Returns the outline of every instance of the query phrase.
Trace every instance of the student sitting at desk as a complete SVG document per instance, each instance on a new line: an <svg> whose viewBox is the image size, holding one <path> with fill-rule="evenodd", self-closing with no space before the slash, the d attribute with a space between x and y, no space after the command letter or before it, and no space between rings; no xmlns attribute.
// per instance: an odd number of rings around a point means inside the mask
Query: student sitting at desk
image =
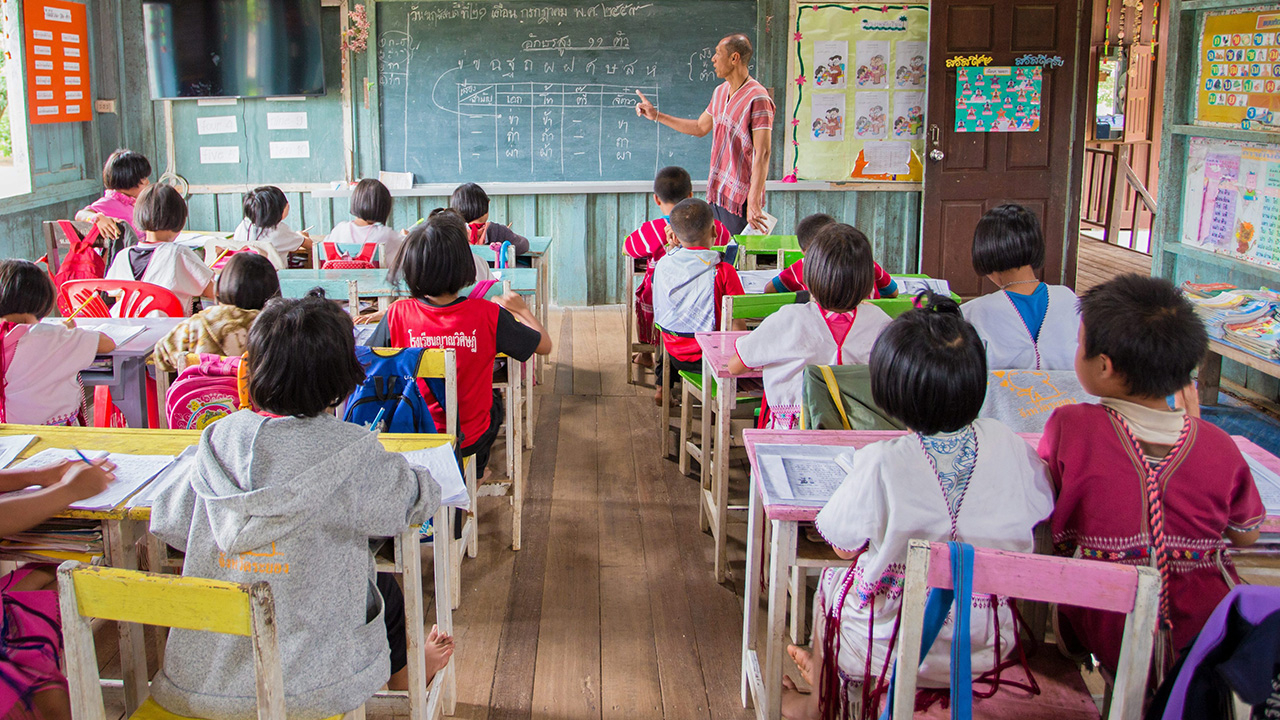
<svg viewBox="0 0 1280 720"><path fill-rule="evenodd" d="M395 579L376 575L368 538L392 536L429 518L439 505L440 487L427 471L384 449L376 434L331 415L329 410L355 390L364 373L355 355L352 320L336 304L315 295L300 299L277 299L268 304L250 330L247 352L249 409L240 410L210 425L202 434L192 470L159 492L152 507L150 532L185 553L183 575L243 583L270 581L279 633L286 707L290 717L323 718L355 710L390 680L392 689L406 688L407 666L403 597ZM256 711L254 656L249 638L175 629L169 634L162 670L152 682L153 697L166 710L190 718L252 718ZM452 640L433 629L425 649L427 681L447 663L453 649Z"/></svg>
<svg viewBox="0 0 1280 720"><path fill-rule="evenodd" d="M184 315L190 315L194 297L211 297L213 272L193 250L173 242L186 224L188 208L180 193L170 185L156 185L147 187L139 197L135 211L135 221L145 234L145 240L116 255L106 274L106 279L140 281L161 286L173 292L183 307Z"/></svg>
<svg viewBox="0 0 1280 720"><path fill-rule="evenodd" d="M528 253L529 247L528 239L514 232L507 226L489 222L489 198L481 186L475 183L466 183L456 188L450 198L450 208L458 212L467 225L469 245L492 245L497 249L503 242L510 242L515 249L516 256Z"/></svg>
<svg viewBox="0 0 1280 720"><path fill-rule="evenodd" d="M655 375L659 381L654 403L661 405L663 389L674 385L674 377L678 371L702 372L702 351L693 334L718 330L723 296L744 294L740 278L731 264L724 262L720 253L709 248L714 239L714 219L710 205L703 200L688 198L677 204L670 213L670 226L681 246L669 251L657 262L654 272L653 289L655 324L662 329L662 340L671 361L665 384L661 381L664 370L661 363L655 363ZM734 330L746 330L745 320L733 320Z"/></svg>
<svg viewBox="0 0 1280 720"><path fill-rule="evenodd" d="M1191 303L1167 280L1126 274L1089 290L1081 299L1081 325L1074 367L1084 391L1101 398L1101 403L1068 405L1056 409L1046 424L1039 451L1046 461L1058 495L1051 523L1058 552L1104 561L1157 567L1161 576L1158 659L1164 670L1193 641L1214 609L1238 580L1226 546L1249 546L1257 540L1265 511L1251 472L1238 447L1223 430L1180 409L1169 409L1166 396L1189 389L1190 376L1207 351L1207 334ZM1060 606L1060 637L1095 655L1106 670L1115 672L1124 629L1123 614Z"/></svg>
<svg viewBox="0 0 1280 720"><path fill-rule="evenodd" d="M0 628L0 717L24 718L34 716L43 720L72 720L67 681L60 670L60 659L63 655L55 577L51 566L28 564L0 578L0 598L4 621ZM112 462L104 459L91 465L81 462L65 462L36 470L0 470L0 509L0 538L28 530L67 508L70 504L103 493L114 478ZM40 490L20 493L14 491L37 485Z"/></svg>
<svg viewBox="0 0 1280 720"><path fill-rule="evenodd" d="M973 270L997 285L998 291L966 302L962 307L965 318L974 325L986 346L989 369L1072 370L1076 352L1079 317L1076 294L1070 288L1043 283L1035 275L1044 265L1045 245L1039 220L1035 214L1016 204L1006 204L991 209L981 218L975 230L972 251Z"/></svg>
<svg viewBox="0 0 1280 720"><path fill-rule="evenodd" d="M802 257L783 270L765 286L764 293L797 292L808 289L803 271L805 259ZM815 213L802 219L796 226L796 237L802 252L807 253L811 242L826 227L837 222L832 216L821 213ZM898 292L896 284L890 275L877 263L873 261L873 282L869 297L873 299L896 297Z"/></svg>
<svg viewBox="0 0 1280 720"><path fill-rule="evenodd" d="M121 224L132 229L136 238L141 239L144 232L134 222L134 211L136 199L148 185L152 167L145 155L124 148L112 152L104 165L103 174L104 193L103 197L76 213L75 220L94 223L102 235L113 240L121 236Z"/></svg>
<svg viewBox="0 0 1280 720"><path fill-rule="evenodd" d="M244 218L234 231L233 238L238 247L253 241L267 243L274 247L282 257L291 252L310 249L312 244L310 236L305 232L296 232L284 221L289 215L290 205L283 191L274 186L260 186L244 194L242 204Z"/></svg>
<svg viewBox="0 0 1280 720"><path fill-rule="evenodd" d="M392 210L392 194L378 179L366 178L358 182L352 192L350 200L350 213L354 219L337 223L323 243L358 245L375 244L382 245L382 267L390 267L402 244L404 235L386 225Z"/></svg>
<svg viewBox="0 0 1280 720"><path fill-rule="evenodd" d="M785 677L781 713L788 718L851 717L875 716L874 705L883 700L891 671L909 540L963 541L990 548L1026 553L1033 551L1033 528L1053 511L1053 494L1044 465L1025 441L998 421L978 418L987 386L987 368L981 340L950 298L929 294L924 307L906 312L884 329L870 356L872 395L877 405L912 430L908 435L867 445L852 453L848 475L816 517L816 527L841 558L855 561L851 568L824 570L815 604L815 639L812 653L792 645L788 650L814 691L804 695ZM1013 654L1020 641L1009 602L975 595L971 612L972 671L975 678L987 673L1001 661L994 649ZM954 624L946 624L919 668L921 688L947 688L950 683L950 646Z"/></svg>
<svg viewBox="0 0 1280 720"><path fill-rule="evenodd" d="M654 181L654 202L663 213L662 217L646 222L627 237L624 243L624 250L631 258L648 259L643 279L635 291L635 305L638 342L656 346L658 342L653 326L653 274L657 263L665 254L669 243L670 213L677 203L693 196L691 176L683 167L670 166L658 171ZM727 246L733 239L726 228L717 220L714 224L715 233L712 246ZM632 362L647 367L653 367L653 353L638 353Z"/></svg>
<svg viewBox="0 0 1280 720"><path fill-rule="evenodd" d="M55 291L50 277L44 269L26 260L8 259L0 262L0 332L3 336L3 351L0 355L0 422L41 425L81 425L83 392L79 380L79 372L88 368L96 355L113 351L115 342L102 333L75 328L74 321L56 324L39 322L55 308Z"/></svg>
<svg viewBox="0 0 1280 720"><path fill-rule="evenodd" d="M846 224L834 223L827 225L809 247L809 261L805 267L806 281L815 302L784 306L768 317L748 336L739 338L736 344L737 356L730 361L728 370L739 375L754 367L762 369L768 412L768 428L785 430L799 428L804 369L808 365L845 365L866 364L877 337L890 322L889 316L877 306L862 302L870 294L874 275L870 243L860 231Z"/></svg>

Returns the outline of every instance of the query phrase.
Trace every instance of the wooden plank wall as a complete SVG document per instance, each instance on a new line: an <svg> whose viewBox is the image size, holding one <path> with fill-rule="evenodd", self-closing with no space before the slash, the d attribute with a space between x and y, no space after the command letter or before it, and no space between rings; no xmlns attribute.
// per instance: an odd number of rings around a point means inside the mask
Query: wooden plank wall
<svg viewBox="0 0 1280 720"><path fill-rule="evenodd" d="M624 299L622 239L642 223L661 215L648 193L493 196L491 200L491 220L508 224L524 235L545 235L553 237L552 302L563 307L621 303ZM877 261L891 272L914 272L917 268L920 207L920 193L902 192L774 191L767 195L767 209L779 218L780 231L789 232L800 218L815 212L825 212L864 231L872 241ZM231 231L243 219L239 192L192 196L190 200L190 229ZM312 235L326 234L335 223L348 219L345 200L314 197L308 193L288 193L291 206L289 224L296 229L313 226ZM447 206L447 196L396 197L390 224L398 228L408 227L437 207Z"/></svg>

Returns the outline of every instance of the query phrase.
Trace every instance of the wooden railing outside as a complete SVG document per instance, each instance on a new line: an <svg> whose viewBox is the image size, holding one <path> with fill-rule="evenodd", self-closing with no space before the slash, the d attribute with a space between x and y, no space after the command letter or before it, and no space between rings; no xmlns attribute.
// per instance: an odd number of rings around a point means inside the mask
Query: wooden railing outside
<svg viewBox="0 0 1280 720"><path fill-rule="evenodd" d="M1081 224L1103 230L1103 241L1150 254L1149 242L1135 242L1140 234L1146 233L1148 239L1157 203L1130 165L1132 143L1108 142L1085 147L1084 182L1081 205Z"/></svg>

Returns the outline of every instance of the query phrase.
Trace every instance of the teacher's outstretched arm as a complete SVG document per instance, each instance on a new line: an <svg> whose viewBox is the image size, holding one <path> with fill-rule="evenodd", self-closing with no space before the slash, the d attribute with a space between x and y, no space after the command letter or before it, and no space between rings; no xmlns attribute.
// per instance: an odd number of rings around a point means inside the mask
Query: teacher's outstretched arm
<svg viewBox="0 0 1280 720"><path fill-rule="evenodd" d="M753 155L747 204L747 221L758 230L765 231L767 226L763 211L764 190L768 174L771 149L772 128L760 128L752 131L753 147Z"/></svg>
<svg viewBox="0 0 1280 720"><path fill-rule="evenodd" d="M679 132L696 137L702 137L706 135L712 130L713 124L712 116L704 111L698 119L679 118L658 112L655 106L637 89L636 93L640 98L641 102L635 108L638 116L661 123Z"/></svg>

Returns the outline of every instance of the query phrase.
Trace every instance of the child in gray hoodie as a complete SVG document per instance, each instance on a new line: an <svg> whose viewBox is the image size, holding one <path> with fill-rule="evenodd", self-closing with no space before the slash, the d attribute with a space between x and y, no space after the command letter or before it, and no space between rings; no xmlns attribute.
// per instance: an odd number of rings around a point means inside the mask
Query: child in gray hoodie
<svg viewBox="0 0 1280 720"><path fill-rule="evenodd" d="M439 505L440 487L427 471L384 449L376 434L325 412L352 392L364 376L354 352L353 326L348 316L324 297L273 300L260 314L247 336L249 396L255 409L243 409L206 428L200 440L194 468L185 479L172 483L153 503L151 532L186 554L183 575L246 583L267 580L274 596L289 718L323 718L354 710L388 682L393 670L381 588L394 607L400 598L394 582L375 585L376 572L368 538L391 536L430 517ZM174 629L169 635L163 668L152 683L152 695L162 707L179 715L226 720L256 717L254 664L250 638ZM452 640L433 630L427 650L428 676L445 666L452 651ZM398 664L403 665L403 624L399 632Z"/></svg>

